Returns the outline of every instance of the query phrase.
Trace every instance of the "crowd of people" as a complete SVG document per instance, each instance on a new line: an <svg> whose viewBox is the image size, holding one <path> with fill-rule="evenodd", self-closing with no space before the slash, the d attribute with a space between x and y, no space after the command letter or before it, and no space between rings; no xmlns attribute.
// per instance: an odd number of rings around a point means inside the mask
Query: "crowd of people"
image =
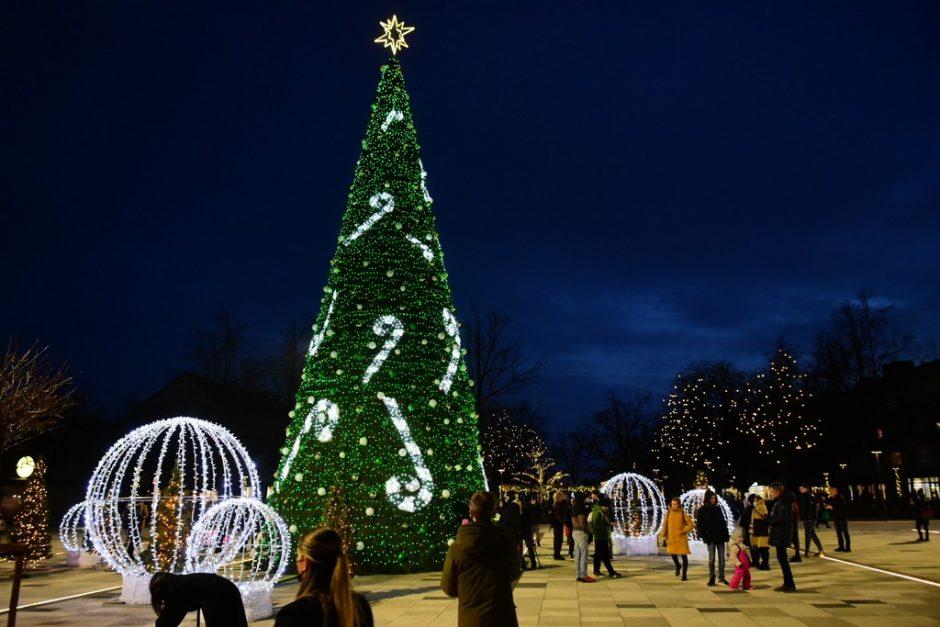
<svg viewBox="0 0 940 627"><path fill-rule="evenodd" d="M790 564L809 556L812 542L815 558L826 555L816 530L820 524L834 525L838 552L852 552L844 497L832 486L824 498L804 483L796 495L779 482L768 485L765 496L749 494L737 519L728 520L715 492L706 490L701 506L690 516L678 497L670 499L659 536L675 568L675 576L687 581L691 549L689 539L693 529L708 551L708 586L725 585L735 590L752 588L751 569L768 571L771 546L784 582L774 590L794 593L796 586ZM507 494L501 506L491 492L476 492L469 501L470 520L459 529L446 557L440 584L445 594L458 599L458 624L462 627L490 625L518 626L512 592L524 570L542 567L536 546L540 544L542 515L537 497ZM337 531L324 527L303 533L298 542L296 560L299 585L295 600L279 609L274 627L302 626L371 627L374 619L367 599L352 589L349 564ZM610 500L600 492L570 494L555 492L548 515L553 532L553 560L565 560L563 549L574 559L577 583L595 583L605 567L609 578L623 577L612 565L612 520ZM149 586L158 627L176 627L190 611L202 611L207 627L247 625L240 593L233 583L217 575L155 573ZM929 522L934 514L922 491L912 497L919 542L929 541ZM593 577L588 575L589 545L593 542ZM729 582L725 576L728 563L735 569ZM798 530L802 521L802 543Z"/></svg>

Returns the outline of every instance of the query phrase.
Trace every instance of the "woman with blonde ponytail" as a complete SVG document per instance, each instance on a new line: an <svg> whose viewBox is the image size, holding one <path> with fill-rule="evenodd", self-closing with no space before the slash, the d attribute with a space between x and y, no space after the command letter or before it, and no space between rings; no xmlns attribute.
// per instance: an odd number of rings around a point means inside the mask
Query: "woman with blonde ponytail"
<svg viewBox="0 0 940 627"><path fill-rule="evenodd" d="M296 563L300 582L297 598L278 612L274 627L373 627L373 617L368 602L363 596L352 590L347 557L343 552L339 534L331 528L323 527L304 533L298 542Z"/></svg>

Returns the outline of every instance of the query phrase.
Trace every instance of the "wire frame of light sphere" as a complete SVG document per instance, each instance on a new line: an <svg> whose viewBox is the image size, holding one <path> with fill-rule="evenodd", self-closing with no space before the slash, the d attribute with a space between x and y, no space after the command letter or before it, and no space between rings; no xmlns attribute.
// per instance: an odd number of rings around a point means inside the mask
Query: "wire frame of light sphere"
<svg viewBox="0 0 940 627"><path fill-rule="evenodd" d="M255 466L245 448L231 432L216 424L190 417L177 417L147 424L125 435L107 451L98 464L89 482L85 504L85 517L87 532L95 549L106 563L123 575L152 573L158 571L183 572L185 560L185 541L189 531L208 509L217 502L236 497L253 495L260 487ZM158 512L162 518L158 526Z"/></svg>
<svg viewBox="0 0 940 627"><path fill-rule="evenodd" d="M199 520L191 531L187 545L187 572L206 572L217 573L238 584L260 585L270 589L283 574L291 559L291 545L290 534L284 521L274 510L255 498L234 498L220 502L209 509Z"/></svg>
<svg viewBox="0 0 940 627"><path fill-rule="evenodd" d="M635 473L622 473L613 477L604 485L602 492L610 499L614 522L613 534L624 537L642 537L656 535L661 529L667 505L663 494L651 479Z"/></svg>
<svg viewBox="0 0 940 627"><path fill-rule="evenodd" d="M704 499L705 489L694 489L683 493L680 497L681 506L694 521L697 510L704 504ZM735 526L735 520L729 505L719 494L717 500L718 505L721 509L728 527L729 533L733 533ZM700 540L694 528L689 534L689 540Z"/></svg>
<svg viewBox="0 0 940 627"><path fill-rule="evenodd" d="M86 505L84 501L72 506L63 517L60 523L59 532L60 540L67 551L75 551L92 550L92 545L87 535L87 531L84 524L85 510Z"/></svg>

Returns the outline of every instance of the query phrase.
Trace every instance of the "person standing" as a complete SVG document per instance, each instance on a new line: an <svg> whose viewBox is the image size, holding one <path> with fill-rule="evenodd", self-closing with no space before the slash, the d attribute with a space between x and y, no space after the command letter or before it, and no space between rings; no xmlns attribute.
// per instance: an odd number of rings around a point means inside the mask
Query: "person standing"
<svg viewBox="0 0 940 627"><path fill-rule="evenodd" d="M739 533L734 538L729 545L728 553L731 560L735 567L735 572L729 584L730 589L737 590L740 584L744 590L751 590L750 559L746 547L748 546L744 541L743 534Z"/></svg>
<svg viewBox="0 0 940 627"><path fill-rule="evenodd" d="M565 497L563 492L559 490L554 493L551 517L551 524L553 531L553 542L554 560L565 560L561 553L564 540L565 506L566 508Z"/></svg>
<svg viewBox="0 0 940 627"><path fill-rule="evenodd" d="M524 567L524 557L522 551L522 516L520 506L515 499L515 495L511 492L507 492L505 502L500 510L499 525L507 528L509 531L514 543L519 561L520 567Z"/></svg>
<svg viewBox="0 0 940 627"><path fill-rule="evenodd" d="M703 504L696 513L696 527L699 538L707 544L709 560L709 575L708 586L716 585L715 559L717 552L718 564L718 580L723 584L728 585L725 575L725 560L726 544L730 536L728 528L728 523L722 510L718 503L718 497L716 493L707 489L704 496Z"/></svg>
<svg viewBox="0 0 940 627"><path fill-rule="evenodd" d="M738 525L741 529L743 543L747 547L750 552L750 562L756 563L755 554L751 546L750 528L753 511L753 505L756 495L750 493L744 503L744 508L738 520Z"/></svg>
<svg viewBox="0 0 940 627"><path fill-rule="evenodd" d="M917 542L929 542L929 522L933 515L933 511L926 499L923 489L918 489L913 498L915 513L915 524L918 534L918 538Z"/></svg>
<svg viewBox="0 0 940 627"><path fill-rule="evenodd" d="M804 531L804 556L808 557L811 539L815 544L817 550L814 556L819 557L825 555L823 548L815 530L817 525L816 517L817 505L815 497L808 484L804 483L799 486L798 504L803 523Z"/></svg>
<svg viewBox="0 0 940 627"><path fill-rule="evenodd" d="M322 527L302 534L298 542L296 563L300 582L296 599L279 610L275 620L275 627L300 627L332 625L347 627L372 627L374 623L369 603L363 596L352 590L347 557L343 551L341 538L334 529Z"/></svg>
<svg viewBox="0 0 940 627"><path fill-rule="evenodd" d="M775 547L777 560L783 574L783 585L777 587L774 591L795 592L796 588L788 558L788 549L791 542L793 523L793 504L796 496L785 490L783 484L779 482L774 482L768 487L774 502L773 507L767 519L770 530L769 544Z"/></svg>
<svg viewBox="0 0 940 627"><path fill-rule="evenodd" d="M589 519L589 528L593 529L594 550L593 565L593 573L595 577L601 576L600 567L601 563L605 565L609 578L619 578L623 576L613 568L611 560L612 556L611 543L612 527L609 515L609 500L602 496L599 500L595 501Z"/></svg>
<svg viewBox="0 0 940 627"><path fill-rule="evenodd" d="M513 584L521 575L516 549L509 530L504 527L493 525L492 520L496 511L496 498L489 492L477 492L471 497L470 504L471 523L458 529L455 541L449 547L441 578L441 588L447 595L458 599L458 627L473 627L491 625L519 627L512 592Z"/></svg>
<svg viewBox="0 0 940 627"><path fill-rule="evenodd" d="M754 556L753 563L759 570L770 570L769 561L769 526L767 522L768 512L765 501L762 497L753 494L754 498L750 532L752 552Z"/></svg>
<svg viewBox="0 0 940 627"><path fill-rule="evenodd" d="M537 568L535 543L533 537L538 531L540 520L538 502L538 494L532 493L524 503L522 509L522 531L525 548L531 562L531 569L533 570ZM525 555L523 555L523 568L525 568Z"/></svg>
<svg viewBox="0 0 940 627"><path fill-rule="evenodd" d="M848 529L847 520L846 503L836 487L832 486L829 489L829 497L827 498L825 508L829 512L836 531L838 546L835 550L837 552L851 552L851 541Z"/></svg>
<svg viewBox="0 0 940 627"><path fill-rule="evenodd" d="M585 507L585 499L583 493L576 493L572 496L571 517L571 535L574 542L574 556L578 582L591 583L597 581L592 577L587 576L588 544L587 521L587 513Z"/></svg>
<svg viewBox="0 0 940 627"><path fill-rule="evenodd" d="M684 510L678 497L674 497L671 501L665 516L661 533L666 551L672 558L675 568L675 575L680 576L680 563L679 558L681 555L681 580L686 582L687 578L689 548L688 535L695 526L693 520Z"/></svg>

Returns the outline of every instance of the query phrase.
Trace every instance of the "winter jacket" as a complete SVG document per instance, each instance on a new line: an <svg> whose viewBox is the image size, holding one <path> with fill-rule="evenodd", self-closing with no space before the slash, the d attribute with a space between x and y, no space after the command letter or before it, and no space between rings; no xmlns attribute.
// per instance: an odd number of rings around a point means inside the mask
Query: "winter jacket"
<svg viewBox="0 0 940 627"><path fill-rule="evenodd" d="M552 525L556 527L565 525L566 509L568 508L568 504L563 500L559 501L554 501L552 512L553 513L552 520Z"/></svg>
<svg viewBox="0 0 940 627"><path fill-rule="evenodd" d="M485 522L473 522L458 530L456 539L449 548L442 573L441 588L449 596L458 598L458 627L484 627L493 626L518 627L512 592L512 582L520 577L520 564L513 539L505 528Z"/></svg>
<svg viewBox="0 0 940 627"><path fill-rule="evenodd" d="M767 520L770 528L769 545L777 547L787 547L791 544L794 521L794 505L796 498L794 494L790 492L783 492L774 502L773 507Z"/></svg>
<svg viewBox="0 0 940 627"><path fill-rule="evenodd" d="M769 526L767 522L768 513L765 503L763 499L757 499L754 504L751 516L750 529L750 534L751 544L753 548L765 548L769 546Z"/></svg>
<svg viewBox="0 0 940 627"><path fill-rule="evenodd" d="M814 494L811 492L802 492L797 496L800 515L802 519L807 522L813 522L816 518L817 503Z"/></svg>
<svg viewBox="0 0 940 627"><path fill-rule="evenodd" d="M247 627L247 621L240 592L233 582L215 574L197 573L182 575L168 574L166 586L162 593L163 608L155 623L156 627L176 627L182 623L187 613L201 610L207 627Z"/></svg>
<svg viewBox="0 0 940 627"><path fill-rule="evenodd" d="M589 528L591 528L595 540L608 541L611 539L612 527L610 520L604 512L599 504L595 504L589 516Z"/></svg>
<svg viewBox="0 0 940 627"><path fill-rule="evenodd" d="M524 536L531 536L538 528L540 524L540 517L539 508L535 505L527 502L523 504L522 511L522 530Z"/></svg>
<svg viewBox="0 0 940 627"><path fill-rule="evenodd" d="M841 494L837 494L829 497L825 501L827 505L833 507L829 511L831 518L835 521L845 521L847 517L846 512L846 504L844 499Z"/></svg>
<svg viewBox="0 0 940 627"><path fill-rule="evenodd" d="M499 524L509 529L515 543L519 542L523 536L522 525L522 515L518 504L514 501L509 501L504 505L500 511L500 515Z"/></svg>
<svg viewBox="0 0 940 627"><path fill-rule="evenodd" d="M711 506L702 505L696 513L696 528L698 537L705 543L724 543L728 541L730 537L727 521L723 512L718 504Z"/></svg>
<svg viewBox="0 0 940 627"><path fill-rule="evenodd" d="M691 517L683 510L675 511L671 508L667 510L661 533L661 537L666 539L666 553L674 555L689 555L691 552L689 548L688 537L689 532L696 527Z"/></svg>

